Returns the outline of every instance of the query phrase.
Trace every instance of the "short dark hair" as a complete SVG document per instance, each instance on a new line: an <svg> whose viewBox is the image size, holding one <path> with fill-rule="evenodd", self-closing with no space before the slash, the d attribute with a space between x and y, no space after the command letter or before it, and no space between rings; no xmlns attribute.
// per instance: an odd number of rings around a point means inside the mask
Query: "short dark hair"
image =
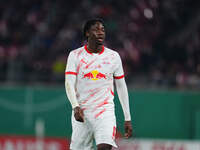
<svg viewBox="0 0 200 150"><path fill-rule="evenodd" d="M86 36L86 32L89 31L89 30L93 24L94 25L97 21L98 22L102 23L105 28L105 26L104 21L102 19L98 18L94 18L94 19L87 20L84 25L83 28L83 35L86 39L87 37Z"/></svg>

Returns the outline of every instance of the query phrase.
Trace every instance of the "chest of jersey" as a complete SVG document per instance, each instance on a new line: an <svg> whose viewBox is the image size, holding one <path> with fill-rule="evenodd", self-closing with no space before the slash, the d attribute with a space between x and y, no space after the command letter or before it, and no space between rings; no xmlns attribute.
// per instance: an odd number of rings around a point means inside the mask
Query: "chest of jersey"
<svg viewBox="0 0 200 150"><path fill-rule="evenodd" d="M92 80L94 81L102 79L111 79L113 78L113 74L116 67L116 65L114 57L110 56L102 55L97 55L87 56L87 57L83 55L84 56L79 57L77 65L77 72L80 78L88 80Z"/></svg>

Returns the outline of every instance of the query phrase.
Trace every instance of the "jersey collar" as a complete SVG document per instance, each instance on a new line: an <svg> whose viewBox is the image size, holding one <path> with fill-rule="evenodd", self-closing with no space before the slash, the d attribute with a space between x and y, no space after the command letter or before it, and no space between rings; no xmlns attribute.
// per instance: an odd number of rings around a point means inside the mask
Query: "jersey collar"
<svg viewBox="0 0 200 150"><path fill-rule="evenodd" d="M87 45L86 44L84 47L87 53L88 53L92 55L94 54L92 53L88 50ZM105 47L104 49L104 46L102 46L102 49L99 53L100 56L104 51Z"/></svg>

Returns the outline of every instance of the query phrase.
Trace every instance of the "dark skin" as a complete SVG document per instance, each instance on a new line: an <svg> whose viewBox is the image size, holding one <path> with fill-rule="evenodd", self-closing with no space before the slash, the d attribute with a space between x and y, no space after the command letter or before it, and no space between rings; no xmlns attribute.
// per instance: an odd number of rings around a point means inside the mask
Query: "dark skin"
<svg viewBox="0 0 200 150"><path fill-rule="evenodd" d="M105 30L103 25L101 24L103 23L97 22L96 24L92 25L89 31L87 33L86 31L86 36L88 40L87 44L88 48L88 50L92 53L98 53L102 51L102 48L105 37Z"/></svg>
<svg viewBox="0 0 200 150"><path fill-rule="evenodd" d="M102 23L101 22L97 22L93 25L92 25L88 32L86 32L88 50L92 53L98 53L102 51L103 41L104 43L105 37L105 29ZM84 122L84 115L83 110L79 107L75 107L74 110L74 116L77 121ZM131 121L125 121L124 126L125 132L124 137L126 138L130 138L132 135L132 126ZM111 150L112 148L112 146L108 144L104 143L97 145L98 150Z"/></svg>

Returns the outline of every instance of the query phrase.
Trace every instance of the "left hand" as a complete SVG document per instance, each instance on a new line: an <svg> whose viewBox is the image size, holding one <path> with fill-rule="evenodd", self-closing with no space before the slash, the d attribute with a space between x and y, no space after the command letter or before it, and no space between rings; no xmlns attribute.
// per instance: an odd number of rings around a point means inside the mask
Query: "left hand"
<svg viewBox="0 0 200 150"><path fill-rule="evenodd" d="M84 114L82 109L78 106L74 108L74 116L76 120L80 122L84 122Z"/></svg>
<svg viewBox="0 0 200 150"><path fill-rule="evenodd" d="M124 125L125 131L125 136L124 134L125 138L130 138L132 135L132 129L133 131L131 121L125 121Z"/></svg>

